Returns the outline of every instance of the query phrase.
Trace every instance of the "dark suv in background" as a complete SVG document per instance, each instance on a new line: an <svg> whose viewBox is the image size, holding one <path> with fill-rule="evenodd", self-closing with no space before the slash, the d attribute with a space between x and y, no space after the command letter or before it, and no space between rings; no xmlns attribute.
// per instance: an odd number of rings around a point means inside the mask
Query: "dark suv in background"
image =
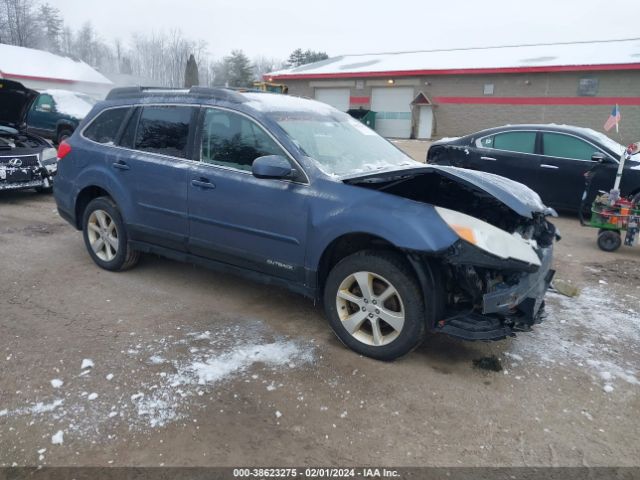
<svg viewBox="0 0 640 480"><path fill-rule="evenodd" d="M241 93L229 90L195 87L189 90L115 89L88 116L72 136L60 145L55 197L60 214L82 232L89 255L102 268L121 271L135 265L141 252L150 252L283 286L322 302L333 330L344 343L361 354L380 359L394 359L419 345L428 329L471 340L499 340L540 322L545 292L554 273L551 267L555 229L546 217L550 212L531 189L507 179L450 167L429 166L415 161L352 117L317 101L269 93Z"/></svg>
<svg viewBox="0 0 640 480"><path fill-rule="evenodd" d="M71 135L96 102L94 98L88 95L78 92L56 89L51 89L40 92L37 98L33 103L27 115L27 124L29 132L51 140L58 144Z"/></svg>

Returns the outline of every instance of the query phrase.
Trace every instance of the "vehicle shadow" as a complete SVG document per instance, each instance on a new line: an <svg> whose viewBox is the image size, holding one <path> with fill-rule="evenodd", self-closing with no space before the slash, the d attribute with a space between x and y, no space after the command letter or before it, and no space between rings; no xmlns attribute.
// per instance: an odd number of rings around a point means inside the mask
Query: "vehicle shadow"
<svg viewBox="0 0 640 480"><path fill-rule="evenodd" d="M19 203L24 201L28 201L39 200L46 201L52 198L52 194L48 193L41 193L37 192L33 189L27 189L23 190L0 190L0 203Z"/></svg>

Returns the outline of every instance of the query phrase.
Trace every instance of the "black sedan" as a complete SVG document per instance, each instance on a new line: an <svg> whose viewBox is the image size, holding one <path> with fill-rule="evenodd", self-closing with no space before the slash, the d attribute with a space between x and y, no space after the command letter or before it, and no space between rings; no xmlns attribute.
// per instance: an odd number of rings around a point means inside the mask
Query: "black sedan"
<svg viewBox="0 0 640 480"><path fill-rule="evenodd" d="M587 202L591 202L599 190L609 191L613 186L621 154L626 148L601 133L587 128L550 124L546 125L512 125L488 129L462 137L443 139L433 144L427 154L427 163L455 166L497 174L521 182L539 193L545 204L559 209L576 211L579 207L585 183L584 173L597 165ZM626 162L621 185L621 193L625 196L632 195L640 197L640 158L635 155Z"/></svg>

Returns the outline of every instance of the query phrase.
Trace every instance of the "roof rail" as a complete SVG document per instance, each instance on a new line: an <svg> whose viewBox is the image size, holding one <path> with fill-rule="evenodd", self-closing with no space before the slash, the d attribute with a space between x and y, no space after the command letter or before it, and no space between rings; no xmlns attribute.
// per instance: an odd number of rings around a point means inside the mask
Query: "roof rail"
<svg viewBox="0 0 640 480"><path fill-rule="evenodd" d="M225 101L232 103L242 103L248 100L240 93L230 89L222 88L194 86L189 89L183 88L155 87L134 86L132 87L120 87L112 89L106 97L106 100L161 96L169 96L182 95L196 98L215 99Z"/></svg>

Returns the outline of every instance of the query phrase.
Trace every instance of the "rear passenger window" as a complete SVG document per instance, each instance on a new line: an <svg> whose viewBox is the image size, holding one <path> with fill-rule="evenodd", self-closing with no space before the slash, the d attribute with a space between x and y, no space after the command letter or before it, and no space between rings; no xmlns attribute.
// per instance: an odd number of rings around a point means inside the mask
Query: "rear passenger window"
<svg viewBox="0 0 640 480"><path fill-rule="evenodd" d="M515 152L526 153L535 153L535 148L536 132L509 132L505 133L497 134L493 137L493 146L490 148Z"/></svg>
<svg viewBox="0 0 640 480"><path fill-rule="evenodd" d="M243 170L250 171L254 160L259 157L267 155L284 155L282 150L271 137L266 134L264 130L251 120L241 115L223 110L207 109L204 120L201 149L201 161L208 163L221 165Z"/></svg>
<svg viewBox="0 0 640 480"><path fill-rule="evenodd" d="M574 137L562 134L548 133L543 133L543 151L544 155L564 158L584 160L590 160L592 156L598 149L586 142Z"/></svg>
<svg viewBox="0 0 640 480"><path fill-rule="evenodd" d="M128 107L124 108L115 108L106 110L101 113L94 119L90 125L84 132L84 136L89 139L102 144L113 144L115 140L121 125L125 118L129 109Z"/></svg>
<svg viewBox="0 0 640 480"><path fill-rule="evenodd" d="M193 107L169 106L152 106L143 108L138 124L134 149L172 156L185 158L192 114L194 110Z"/></svg>

